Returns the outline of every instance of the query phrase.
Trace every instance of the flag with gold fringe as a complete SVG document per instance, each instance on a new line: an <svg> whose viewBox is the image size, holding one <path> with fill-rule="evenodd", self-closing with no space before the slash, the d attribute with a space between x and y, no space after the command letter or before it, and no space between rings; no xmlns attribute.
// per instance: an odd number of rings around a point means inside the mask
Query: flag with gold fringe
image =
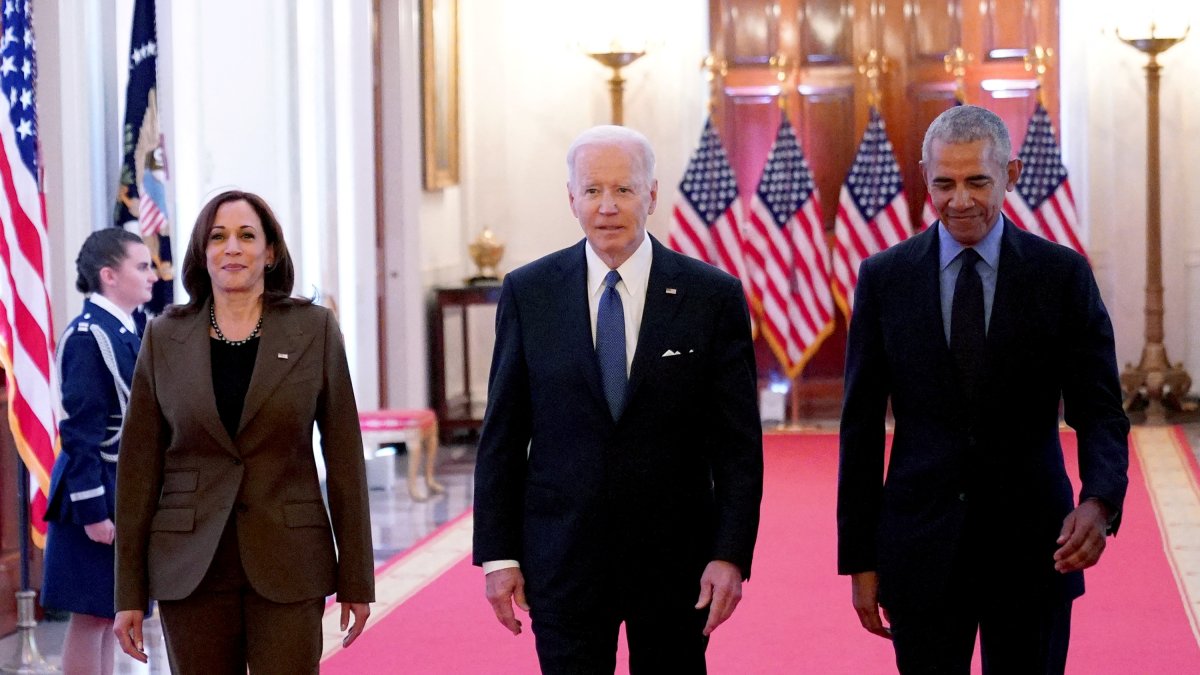
<svg viewBox="0 0 1200 675"><path fill-rule="evenodd" d="M48 229L40 180L38 130L35 95L37 71L30 2L7 3L0 21L0 91L10 106L6 115L0 115L0 177L4 182L0 198L0 261L3 265L0 288L0 359L6 378L9 424L17 450L31 477L30 507L31 535L35 545L44 546L47 527L44 520L51 474L57 448L56 398L57 384L53 369L53 330L48 288Z"/></svg>

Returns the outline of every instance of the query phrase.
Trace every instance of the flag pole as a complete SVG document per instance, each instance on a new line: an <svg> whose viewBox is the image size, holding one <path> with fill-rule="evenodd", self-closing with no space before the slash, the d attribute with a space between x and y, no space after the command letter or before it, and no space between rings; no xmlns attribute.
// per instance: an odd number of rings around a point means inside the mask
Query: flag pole
<svg viewBox="0 0 1200 675"><path fill-rule="evenodd" d="M58 668L45 662L37 646L35 632L38 624L35 612L35 602L36 592L30 589L30 475L24 461L18 456L17 486L20 547L20 589L15 594L18 613L17 620L17 648L9 662L0 669L1 674L35 675L60 672Z"/></svg>

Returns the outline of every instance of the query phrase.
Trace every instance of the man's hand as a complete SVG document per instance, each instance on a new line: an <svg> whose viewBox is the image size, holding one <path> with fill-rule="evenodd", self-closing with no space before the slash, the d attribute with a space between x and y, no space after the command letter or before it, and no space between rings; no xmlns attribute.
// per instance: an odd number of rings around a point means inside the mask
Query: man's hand
<svg viewBox="0 0 1200 675"><path fill-rule="evenodd" d="M852 587L852 604L864 629L876 635L890 640L892 638L890 629L884 625L878 600L878 577L875 571L855 573L851 575Z"/></svg>
<svg viewBox="0 0 1200 675"><path fill-rule="evenodd" d="M144 645L142 629L144 614L143 610L123 610L116 613L113 627L113 631L123 651L136 660L143 663L148 663L148 658L144 650Z"/></svg>
<svg viewBox="0 0 1200 675"><path fill-rule="evenodd" d="M1086 569L1098 561L1106 546L1106 531L1110 516L1107 506L1097 499L1088 499L1083 502L1064 519L1062 530L1056 542L1061 546L1054 554L1055 568L1058 572L1063 573Z"/></svg>
<svg viewBox="0 0 1200 675"><path fill-rule="evenodd" d="M716 628L731 616L742 596L742 573L736 565L727 561L715 560L707 564L700 581L700 594L695 608L699 610L709 606L708 618L703 630L704 636L710 636Z"/></svg>
<svg viewBox="0 0 1200 675"><path fill-rule="evenodd" d="M514 603L527 613L530 609L525 597L523 575L519 568L513 567L494 571L485 575L486 596L499 622L511 631L515 635L519 635L522 630L522 622L516 618L513 607Z"/></svg>
<svg viewBox="0 0 1200 675"><path fill-rule="evenodd" d="M102 544L109 545L113 543L115 535L115 527L112 519L105 519L105 520L90 524L84 526L85 532L92 541Z"/></svg>
<svg viewBox="0 0 1200 675"><path fill-rule="evenodd" d="M343 648L349 647L365 629L365 625L370 613L370 603L357 603L341 602L340 630L345 631L349 630L342 643ZM352 613L354 618L354 624L350 626L349 620Z"/></svg>

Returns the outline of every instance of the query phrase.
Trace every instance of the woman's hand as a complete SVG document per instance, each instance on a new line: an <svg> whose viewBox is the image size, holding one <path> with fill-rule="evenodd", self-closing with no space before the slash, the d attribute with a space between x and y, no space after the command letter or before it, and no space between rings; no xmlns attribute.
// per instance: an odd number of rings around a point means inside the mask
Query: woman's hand
<svg viewBox="0 0 1200 675"><path fill-rule="evenodd" d="M90 539L95 542L107 545L112 545L115 537L115 527L112 519L105 519L105 520L90 524L84 526L85 532Z"/></svg>
<svg viewBox="0 0 1200 675"><path fill-rule="evenodd" d="M370 614L370 608L369 603L352 603L342 602L340 627L343 632L349 627L349 631L344 639L342 644L343 648L349 647L365 629L365 624ZM355 618L353 626L349 626L349 620L351 612Z"/></svg>
<svg viewBox="0 0 1200 675"><path fill-rule="evenodd" d="M144 649L144 644L142 630L144 615L143 610L123 610L117 612L115 617L113 631L123 651L133 658L143 663L147 663L148 659Z"/></svg>

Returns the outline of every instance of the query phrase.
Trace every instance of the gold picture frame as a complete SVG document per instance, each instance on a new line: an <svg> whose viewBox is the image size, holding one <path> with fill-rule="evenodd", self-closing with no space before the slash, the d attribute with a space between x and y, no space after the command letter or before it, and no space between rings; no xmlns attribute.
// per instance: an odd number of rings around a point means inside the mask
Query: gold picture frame
<svg viewBox="0 0 1200 675"><path fill-rule="evenodd" d="M421 47L422 69L424 184L426 190L433 191L457 184L459 180L459 140L458 127L459 117L458 84L458 0L421 0Z"/></svg>

